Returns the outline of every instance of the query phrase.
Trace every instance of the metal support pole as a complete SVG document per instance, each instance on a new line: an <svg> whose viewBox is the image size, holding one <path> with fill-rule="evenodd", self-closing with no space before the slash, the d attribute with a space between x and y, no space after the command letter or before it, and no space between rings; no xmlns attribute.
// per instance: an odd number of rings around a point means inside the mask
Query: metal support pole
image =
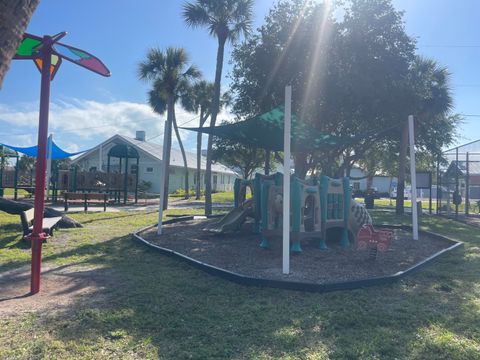
<svg viewBox="0 0 480 360"><path fill-rule="evenodd" d="M125 162L125 166L124 183L124 204L126 204L128 199L128 158L128 146L127 148L127 154Z"/></svg>
<svg viewBox="0 0 480 360"><path fill-rule="evenodd" d="M441 190L441 184L440 165L440 155L437 159L437 174L436 200L436 215L438 215L441 204L441 196L440 198Z"/></svg>
<svg viewBox="0 0 480 360"><path fill-rule="evenodd" d="M459 195L459 172L460 172L458 155L458 146L456 149L456 169L457 167L455 178L455 191L457 198ZM458 211L459 209L458 198L453 200L455 201L455 219L458 219Z"/></svg>
<svg viewBox="0 0 480 360"><path fill-rule="evenodd" d="M290 264L290 164L291 126L291 106L292 90L291 86L285 86L285 102L284 125L284 165L283 192L283 236L282 249L283 253L282 260L282 270L283 274L289 274Z"/></svg>
<svg viewBox="0 0 480 360"><path fill-rule="evenodd" d="M121 199L121 184L119 184L119 189L118 187L116 193L115 198L115 202L118 202L120 205ZM119 161L119 179L121 179L122 165L122 159L120 156Z"/></svg>
<svg viewBox="0 0 480 360"><path fill-rule="evenodd" d="M418 230L418 219L416 197L417 193L416 189L416 170L415 159L414 136L414 120L413 115L409 115L408 120L409 137L410 157L411 186L412 210L412 217L413 237L414 241L419 239Z"/></svg>
<svg viewBox="0 0 480 360"><path fill-rule="evenodd" d="M468 216L469 214L470 199L469 198L470 194L469 189L470 184L469 177L469 154L467 151L466 156L466 178L465 185L466 187L465 192L466 190L465 197L465 215Z"/></svg>
<svg viewBox="0 0 480 360"><path fill-rule="evenodd" d="M111 183L110 166L110 155L107 155L107 185L106 190L108 194L109 198L111 195L110 185Z"/></svg>
<svg viewBox="0 0 480 360"><path fill-rule="evenodd" d="M41 257L42 247L42 242L46 239L46 235L43 231L43 221L46 174L46 154L47 148L48 126L50 87L51 46L51 37L45 35L43 39L42 58L41 85L40 104L38 138L38 149L36 165L36 174L33 229L29 237L31 241L32 252L31 275L31 294L35 294L39 292L40 288Z"/></svg>
<svg viewBox="0 0 480 360"><path fill-rule="evenodd" d="M18 196L18 176L19 168L18 164L19 158L17 154L16 159L14 177L14 200L17 200Z"/></svg>
<svg viewBox="0 0 480 360"><path fill-rule="evenodd" d="M432 212L432 180L432 172L430 172L429 175L429 186L430 184L429 193L429 213L431 216Z"/></svg>

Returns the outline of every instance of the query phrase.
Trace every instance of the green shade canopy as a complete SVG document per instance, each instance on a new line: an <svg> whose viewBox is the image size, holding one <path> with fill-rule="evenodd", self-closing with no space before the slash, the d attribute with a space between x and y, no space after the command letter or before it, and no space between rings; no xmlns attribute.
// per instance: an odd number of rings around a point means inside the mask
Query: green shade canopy
<svg viewBox="0 0 480 360"><path fill-rule="evenodd" d="M197 128L183 128L187 130L209 134L254 147L261 148L273 151L283 151L284 147L284 109L282 106L274 108L270 111L243 121L235 123L217 126L213 128L209 127ZM306 151L314 149L326 149L338 146L338 145L352 142L352 138L342 138L323 133L313 128L298 121L298 119L293 113L292 118L291 134L292 142L291 146L293 151Z"/></svg>

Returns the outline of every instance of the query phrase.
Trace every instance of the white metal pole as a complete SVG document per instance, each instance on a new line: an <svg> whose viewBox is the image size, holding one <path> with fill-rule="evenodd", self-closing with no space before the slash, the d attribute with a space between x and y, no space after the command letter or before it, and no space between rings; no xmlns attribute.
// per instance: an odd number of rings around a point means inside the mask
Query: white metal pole
<svg viewBox="0 0 480 360"><path fill-rule="evenodd" d="M160 177L160 195L159 212L158 221L157 234L161 236L162 230L163 208L164 197L165 179L166 171L168 171L167 165L165 160L167 157L167 141L168 143L167 137L169 133L167 130L168 125L168 121L165 121L164 128L164 136L162 148L162 161Z"/></svg>
<svg viewBox="0 0 480 360"><path fill-rule="evenodd" d="M52 158L52 152L53 134L50 134L48 138L47 147L47 161L46 182L46 200L49 200L50 180L51 176Z"/></svg>
<svg viewBox="0 0 480 360"><path fill-rule="evenodd" d="M290 159L291 155L290 151L291 141L291 103L292 91L291 86L286 86L285 89L284 130L284 158L283 197L283 255L282 268L283 274L289 274L290 262Z"/></svg>
<svg viewBox="0 0 480 360"><path fill-rule="evenodd" d="M412 213L413 240L419 240L418 229L418 222L417 205L416 201L417 197L416 184L416 169L414 141L414 119L413 115L409 115L408 119L409 135L410 159L411 184L411 191Z"/></svg>

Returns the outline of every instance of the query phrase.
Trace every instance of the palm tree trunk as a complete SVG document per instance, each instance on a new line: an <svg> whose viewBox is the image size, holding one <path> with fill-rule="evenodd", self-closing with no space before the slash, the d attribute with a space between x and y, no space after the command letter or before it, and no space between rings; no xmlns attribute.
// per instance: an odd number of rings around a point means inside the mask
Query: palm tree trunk
<svg viewBox="0 0 480 360"><path fill-rule="evenodd" d="M163 201L163 208L165 211L168 207L169 184L170 162L170 158L172 139L172 127L174 116L174 100L173 96L169 96L167 103L167 122L166 133L164 138L166 142L163 146L167 146L166 159L161 160L166 162L166 166L165 181L163 192L164 196Z"/></svg>
<svg viewBox="0 0 480 360"><path fill-rule="evenodd" d="M40 0L11 0L7 1L3 0L0 3L0 85L0 89L5 74L8 70L11 61L16 52L23 37L23 34Z"/></svg>
<svg viewBox="0 0 480 360"><path fill-rule="evenodd" d="M180 147L184 164L185 176L185 181L184 185L186 187L184 188L185 192L185 199L189 199L189 190L188 165L184 148L179 132L178 127L176 120L175 112L173 111L174 112L173 119L173 123L176 136L178 142Z"/></svg>
<svg viewBox="0 0 480 360"><path fill-rule="evenodd" d="M214 88L214 94L212 104L210 128L214 128L215 126L217 115L219 111L220 93L220 87L223 64L224 52L226 37L222 37L218 36L218 47L216 65L216 70ZM208 216L212 214L212 173L211 169L212 165L212 154L213 136L209 134L208 139L207 152L205 180L205 215Z"/></svg>
<svg viewBox="0 0 480 360"><path fill-rule="evenodd" d="M201 155L202 137L202 133L198 131L197 136L197 158L196 179L196 200L199 200L201 196L201 181L200 183L201 175ZM204 110L202 107L200 110L200 128L202 128L204 123L206 119L206 116L203 120L204 114Z"/></svg>
<svg viewBox="0 0 480 360"><path fill-rule="evenodd" d="M396 205L396 214L400 215L404 213L404 195L405 185L406 163L406 159L408 147L408 123L405 124L402 130L400 143L399 164L398 182L397 186Z"/></svg>

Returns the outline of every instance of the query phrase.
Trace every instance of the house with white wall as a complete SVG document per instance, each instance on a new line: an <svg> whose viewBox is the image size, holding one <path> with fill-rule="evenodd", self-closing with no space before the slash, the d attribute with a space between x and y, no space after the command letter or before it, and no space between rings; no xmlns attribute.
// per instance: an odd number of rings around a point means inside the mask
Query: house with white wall
<svg viewBox="0 0 480 360"><path fill-rule="evenodd" d="M139 155L138 169L137 168L136 160L130 162L128 172L134 174L138 170L139 184L143 181L151 183L151 187L147 191L151 193L160 193L160 174L162 167L162 145L146 141L145 135L145 131L137 131L135 138L128 137L116 134L73 160L72 164L78 166L81 171L107 171L108 155L110 149L114 146L120 144L125 144L135 149ZM212 164L212 190L216 192L233 191L234 180L238 177L236 173L224 165L219 163ZM172 148L170 158L169 192L175 192L175 190L184 188L185 174L183 158L180 150ZM195 177L197 160L195 153L186 152L187 163L188 167L189 185L193 190L196 186L196 181ZM201 158L201 189L205 188L205 179L206 159L203 155ZM110 172L118 172L120 168L120 159L111 157L110 162Z"/></svg>
<svg viewBox="0 0 480 360"><path fill-rule="evenodd" d="M357 167L353 167L350 172L350 183L354 191L366 191L368 179L367 178L367 172ZM390 193L391 187L392 185L396 185L398 182L396 177L377 175L372 178L372 188L376 189L380 193Z"/></svg>

